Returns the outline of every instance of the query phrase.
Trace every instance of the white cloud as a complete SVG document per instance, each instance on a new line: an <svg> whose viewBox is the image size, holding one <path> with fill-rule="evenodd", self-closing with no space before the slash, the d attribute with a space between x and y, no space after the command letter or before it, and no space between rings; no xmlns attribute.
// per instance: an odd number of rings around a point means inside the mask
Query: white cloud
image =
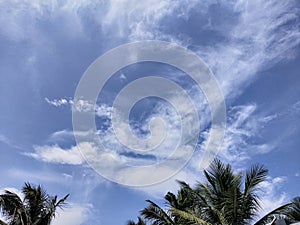
<svg viewBox="0 0 300 225"><path fill-rule="evenodd" d="M60 224L69 225L80 225L87 221L91 215L92 213L93 205L89 204L81 204L69 203L67 207L63 210L59 210L58 213L54 219L52 223L54 225L62 225Z"/></svg>
<svg viewBox="0 0 300 225"><path fill-rule="evenodd" d="M218 27L223 30L223 34L228 41L218 43L212 46L200 46L198 52L213 70L221 84L222 90L227 97L233 98L243 91L243 87L251 82L256 77L259 70L279 60L292 56L292 50L299 42L299 31L296 27L283 25L293 21L297 16L297 9L292 1L279 2L267 1L253 1L249 2L241 0L231 4L227 4L226 9L238 17L228 30ZM101 28L107 33L114 31L121 39L128 36L130 40L153 39L159 39L176 40L176 37L165 33L162 29L158 29L163 19L176 11L178 17L189 19L188 11L201 8L200 13L204 13L212 3L205 2L201 3L194 1L187 6L184 10L180 10L180 5L185 4L180 1L173 2L167 1L161 2L115 1L107 3L104 7L98 7L97 10L103 10L100 16L96 16L96 22L102 24ZM256 108L256 104L250 104L246 106L236 107L234 117L228 127L227 135L224 140L223 157L230 161L241 160L247 160L254 151L259 154L269 152L274 146L268 143L252 144L251 148L246 140L254 135L263 122L273 118L269 117L259 118L253 116L253 112ZM71 13L75 12L78 7L88 7L94 4L80 2L73 3L69 2L64 4L63 8ZM75 105L76 110L87 111L95 110L90 102L78 101ZM97 115L109 116L111 109L105 106L95 106ZM115 134L107 131L103 138L111 147L114 139L110 136ZM66 103L66 98L52 102L57 105ZM242 149L248 144L250 153ZM123 133L125 140L131 133ZM200 3L206 6L199 7ZM226 3L221 1L221 5Z"/></svg>
<svg viewBox="0 0 300 225"><path fill-rule="evenodd" d="M208 46L200 47L199 55L204 57L205 60L212 69L221 85L222 90L226 97L234 98L238 95L243 92L243 87L248 85L256 78L259 71L268 67L280 60L288 59L294 56L293 52L295 47L300 43L300 32L297 26L290 26L286 24L294 23L299 11L295 6L293 1L274 1L270 0L264 1L248 1L240 0L232 5L232 13L238 13L238 19L237 23L232 25L232 29L227 30L224 34L227 39L226 43L218 43L213 46Z"/></svg>
<svg viewBox="0 0 300 225"><path fill-rule="evenodd" d="M261 131L266 127L270 125L274 122L288 116L290 117L297 114L297 101L295 104L279 113L273 114L267 114L267 116L265 111L257 112L259 111L256 104L250 104L231 107L229 110L228 115L227 132L224 139L223 144L222 151L220 151L220 156L228 162L235 164L235 162L241 163L245 162L249 159L254 155L266 154L270 152L278 146L282 140L281 138L272 139L267 141L261 139ZM257 139L259 141L254 141Z"/></svg>
<svg viewBox="0 0 300 225"><path fill-rule="evenodd" d="M275 178L270 177L260 185L260 192L261 198L260 202L262 209L260 213L261 217L262 216L266 214L276 208L286 203L290 200L288 195L287 194L287 193L281 191L281 189L285 184L287 180L287 178L283 176L279 177L273 177Z"/></svg>
<svg viewBox="0 0 300 225"><path fill-rule="evenodd" d="M84 161L77 147L75 146L72 147L68 149L64 149L58 146L59 145L54 145L50 146L46 145L44 146L35 146L34 148L34 152L30 153L23 153L26 155L39 160L46 162L58 163L63 164L79 165L83 163Z"/></svg>
<svg viewBox="0 0 300 225"><path fill-rule="evenodd" d="M50 99L46 98L45 99L47 103L56 107L57 107L70 104L71 102L71 100L65 99L64 98L60 99L48 100Z"/></svg>
<svg viewBox="0 0 300 225"><path fill-rule="evenodd" d="M119 38L126 38L128 37L130 41L145 40L153 39L168 40L172 40L175 42L182 42L179 40L174 36L165 34L159 31L160 20L176 11L176 16L180 17L184 17L189 11L192 7L196 5L197 1L172 1L168 0L164 1L154 0L151 1L110 1L101 23L102 27L106 34L107 32L111 33ZM186 7L182 7L183 4Z"/></svg>
<svg viewBox="0 0 300 225"><path fill-rule="evenodd" d="M275 116L269 115L266 116L260 113L256 113L257 108L256 104L246 104L248 105L243 105L232 107L228 110L227 118L226 131L222 144L218 153L218 157L226 162L233 164L233 166L238 168L243 165L254 155L261 154L265 154L269 152L274 148L274 144L270 143L262 142L255 142L254 140L259 137L259 131L265 126L266 126L272 122L272 119L268 119ZM201 137L204 141L200 144L199 149L200 153L196 152L197 158L201 158L201 152L205 152L206 150L207 141L209 140L210 130L206 130L201 133ZM194 159L190 162L192 167L197 168L199 164L199 161Z"/></svg>
<svg viewBox="0 0 300 225"><path fill-rule="evenodd" d="M79 7L90 5L90 2L86 1L69 1L64 2L47 0L42 2L36 1L17 1L12 2L6 1L0 1L0 15L1 33L5 36L14 41L30 40L41 47L46 43L53 46L52 43L45 33L38 32L38 25L37 20L44 18L48 18L54 20L60 20L61 31L69 38L79 37L83 35L81 21L77 14Z"/></svg>
<svg viewBox="0 0 300 225"><path fill-rule="evenodd" d="M110 117L111 113L111 107L105 104L99 104L101 105L95 104L94 104L91 102L86 100L82 100L80 99L74 102L73 100L64 98L58 99L48 100L50 99L46 98L45 99L47 103L56 107L60 107L63 106L68 105L72 107L73 105L73 110L75 110L79 112L91 112L95 111L96 116L102 117L100 116L109 117Z"/></svg>
<svg viewBox="0 0 300 225"><path fill-rule="evenodd" d="M223 30L223 34L227 39L226 43L222 42L216 44L212 46L200 46L198 52L205 60L215 73L221 85L222 90L227 97L233 98L243 91L242 87L249 84L256 76L258 71L264 67L269 65L292 54L293 47L299 44L299 30L295 27L282 25L293 21L297 15L297 10L294 6L294 1L277 2L269 1L252 1L250 2L241 0L231 4L226 4L226 9L231 13L237 15L236 20L228 30L218 27ZM179 1L173 2L167 1L161 2L138 2L114 1L107 4L104 8L103 18L98 17L97 21L103 25L102 28L105 32L109 32L113 29L115 33L118 33L119 38L129 36L130 40L138 40L147 38L166 38L173 41L177 38L171 34L165 34L164 31L158 28L163 18L170 15L176 11L176 15L185 19L189 18L188 13L191 10L195 10L201 4L206 5L198 13L204 13L212 3L205 2L201 3L194 1L184 10L178 10L183 3ZM252 137L261 125L260 123L250 118L256 108L255 104L249 104L248 106L236 107L236 114L228 128L227 135L224 140L224 152L223 156L231 161L238 159L245 160L249 158L249 154L243 149L237 149L249 144L246 139ZM274 146L266 143L261 143L252 145L252 153L254 150L258 153L268 153ZM78 110L89 111L93 110L94 106L87 102L79 101L74 105ZM110 116L110 109L100 106L99 110L95 110L101 115ZM76 9L82 2L75 4L67 3L64 7L74 13ZM104 139L109 141L111 133L107 132ZM125 139L131 133L123 133ZM264 120L273 119L269 117L264 117ZM226 3L221 1L221 6ZM90 4L84 4L85 8Z"/></svg>
<svg viewBox="0 0 300 225"><path fill-rule="evenodd" d="M157 161L153 158L141 157L144 155L151 154L161 160L167 159L175 148L181 134L180 127L177 123L179 119L177 113L172 110L163 104L158 107L153 116L163 118L166 124L170 126L167 131L170 135L170 139L164 139L166 145L160 145L157 151L141 152L139 157L136 156L132 157L130 153L138 153L133 150L126 150L119 142L116 138L114 131L111 127L99 131L99 138L106 148L108 153L115 159L111 162L105 152L101 153L94 143L78 143L78 146L67 149L62 149L57 146L40 146L36 148L34 153L29 153L28 155L37 159L48 162L78 165L84 163L77 149L79 146L87 159L93 163L94 168L101 170L105 175L106 171L110 177L117 177L121 179L129 178L123 181L127 183L132 179L138 180L138 178L143 179L147 176L141 171L139 175L128 169L118 169L118 165L110 165L116 161L119 163L136 166L147 165L151 165ZM270 144L262 143L257 144L248 143L248 138L256 135L256 132L272 120L265 119L271 115L266 116L254 115L257 105L253 104L249 104L230 108L227 132L222 149L219 155L224 161L236 164L240 164L250 158L252 154L265 154L273 148ZM196 152L187 167L177 175L171 179L158 185L157 187L147 188L147 192L153 191L153 195L157 195L159 188L168 186L170 189L175 178L185 180L189 177L197 178L202 170L198 165L205 150L205 141ZM54 132L49 138L58 140L62 137L70 136L73 132L66 130ZM173 168L161 168L160 175L165 174L169 174ZM148 130L149 119L143 123L139 124L144 130ZM209 136L209 132L203 130L202 134L203 140L207 140ZM184 102L177 98L180 107L185 111L185 106ZM122 133L125 139L130 139L131 133ZM204 113L207 105L199 106ZM126 121L119 121L119 126L128 126L128 124L121 125ZM108 168L115 168L115 170L107 171ZM155 179L156 174L152 172L153 179ZM210 120L203 120L204 124ZM139 136L139 131L134 132ZM151 131L155 132L155 128Z"/></svg>
<svg viewBox="0 0 300 225"><path fill-rule="evenodd" d="M74 135L73 131L72 131L65 129L64 130L60 130L55 132L51 134L50 135L48 139L51 142L55 142L64 141L62 140L68 139Z"/></svg>
<svg viewBox="0 0 300 225"><path fill-rule="evenodd" d="M39 32L35 22L40 18L45 17L49 19L62 21L60 25L61 29L68 38L77 37L85 34L83 25L86 18L85 12L89 12L89 16L95 21L107 36L111 35L109 46L113 46L121 40L128 40L132 41L150 39L156 39L173 41L188 46L190 41L195 38L192 34L186 37L176 35L163 29L166 17L186 20L190 18L189 11L204 15L209 14L209 8L214 5L215 1L158 1L115 1L99 2L81 1L66 1L62 3L57 1L46 1L42 3L35 1L18 1L13 4L2 0L0 8L5 9L0 15L1 27L4 34L16 40L28 37L35 37L33 43L41 43L35 40L48 39L44 41L52 42L47 35ZM217 31L221 30L225 40L210 46L200 46L199 55L203 57L216 74L222 87L224 94L232 97L242 92L241 87L249 84L255 77L260 69L282 59L293 57L293 49L299 42L300 31L296 26L287 26L296 20L299 9L294 5L295 1L284 1L276 2L269 0L262 2L257 0L249 1L240 0L235 2L220 1L219 5L226 8L237 19L230 24L216 26ZM56 104L64 104L57 102Z"/></svg>

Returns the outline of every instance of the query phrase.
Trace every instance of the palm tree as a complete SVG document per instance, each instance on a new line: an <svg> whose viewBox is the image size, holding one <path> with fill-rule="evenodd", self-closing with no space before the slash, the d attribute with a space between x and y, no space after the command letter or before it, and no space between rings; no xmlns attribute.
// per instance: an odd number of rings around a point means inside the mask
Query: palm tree
<svg viewBox="0 0 300 225"><path fill-rule="evenodd" d="M69 194L63 198L58 201L57 196L50 196L40 185L34 186L26 182L21 192L25 195L23 199L15 193L7 190L5 190L4 194L0 194L0 210L3 215L8 222L0 221L0 225L49 225L54 217L57 208L63 208L66 204L65 202L69 195Z"/></svg>
<svg viewBox="0 0 300 225"><path fill-rule="evenodd" d="M272 211L256 222L252 223L258 215L260 208L258 192L260 185L267 177L268 170L261 165L253 165L245 174L239 173L234 173L232 168L229 164L225 165L220 160L215 159L210 166L209 169L204 171L206 182L198 183L196 187L192 188L184 182L178 181L181 187L176 196L169 192L165 197L167 210L164 210L152 201L148 200L149 205L141 211L141 215L153 225L190 225L194 224L207 225L244 225L253 223L255 225L262 225L269 221L272 216L277 215L291 215L295 222L299 215L299 200L286 204Z"/></svg>
<svg viewBox="0 0 300 225"><path fill-rule="evenodd" d="M229 164L225 165L221 161L216 159L211 165L208 171L204 170L204 174L207 181L206 183L198 183L197 187L193 189L183 182L179 182L183 188L191 192L194 200L194 209L192 214L197 217L212 224L241 225L250 223L257 214L260 207L257 192L260 183L265 180L268 172L263 166L257 165L252 166L246 173L244 181L242 173L235 174Z"/></svg>
<svg viewBox="0 0 300 225"><path fill-rule="evenodd" d="M183 224L187 225L191 223L187 220L170 212L166 212L159 206L152 201L150 200L146 200L149 204L149 206L145 208L141 211L141 215L146 219L154 224L171 224L169 225L178 224ZM177 196L170 192L169 192L165 195L165 199L166 205L170 208L181 210L188 210L192 202L188 192L184 189L180 189L177 194Z"/></svg>
<svg viewBox="0 0 300 225"><path fill-rule="evenodd" d="M269 220L270 222L270 216L276 217L279 218L286 218L288 221L293 222L299 222L300 220L300 197L297 197L293 199L292 202L286 204L274 210L269 213L264 217L257 222L257 224L262 224L267 221Z"/></svg>
<svg viewBox="0 0 300 225"><path fill-rule="evenodd" d="M138 217L138 221L136 224L135 222L131 220L127 222L127 225L147 225L145 220L144 220L140 217Z"/></svg>
<svg viewBox="0 0 300 225"><path fill-rule="evenodd" d="M149 204L150 205L141 211L141 215L147 220L151 221L153 225L176 225L176 224L170 214L164 210L152 201L150 200L146 200Z"/></svg>
<svg viewBox="0 0 300 225"><path fill-rule="evenodd" d="M194 198L193 211L188 213L175 210L175 212L183 217L197 222L197 219L201 219L211 224L218 225L240 225L251 224L258 215L260 208L258 192L261 183L266 179L268 171L267 169L260 165L254 165L246 172L244 180L242 173L235 174L229 164L225 165L221 161L216 159L211 165L209 170L203 172L207 181L206 183L198 183L197 187L193 189L183 182L180 182L182 188L189 190L193 194ZM296 212L295 208L296 202L291 202L277 208L270 212L254 223L254 225L261 225L265 224L275 215L288 215L291 211Z"/></svg>
<svg viewBox="0 0 300 225"><path fill-rule="evenodd" d="M290 207L282 213L291 221L294 222L300 221L300 197L295 197L297 198L294 198L292 203Z"/></svg>

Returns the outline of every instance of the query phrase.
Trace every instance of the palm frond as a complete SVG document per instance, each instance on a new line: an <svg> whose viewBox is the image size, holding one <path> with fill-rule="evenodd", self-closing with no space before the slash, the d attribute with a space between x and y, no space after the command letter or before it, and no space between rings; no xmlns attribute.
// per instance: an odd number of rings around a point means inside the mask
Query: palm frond
<svg viewBox="0 0 300 225"><path fill-rule="evenodd" d="M291 205L285 210L284 211L282 214L286 216L290 221L295 222L299 222L300 220L300 197L295 197L291 203Z"/></svg>
<svg viewBox="0 0 300 225"><path fill-rule="evenodd" d="M150 203L148 207L147 207L141 211L141 214L145 219L153 221L153 224L158 225L176 225L170 216L161 208L156 204L150 200L145 200L149 203Z"/></svg>
<svg viewBox="0 0 300 225"><path fill-rule="evenodd" d="M268 171L269 170L265 169L263 165L256 164L252 166L251 167L246 173L245 184L244 192L244 196L246 196L256 190L259 184L264 181L267 177Z"/></svg>
<svg viewBox="0 0 300 225"><path fill-rule="evenodd" d="M293 202L291 202L286 204L285 204L275 209L268 213L256 222L254 225L261 225L265 224L265 222L269 220L271 216L278 215L279 215L285 212L289 207L293 205Z"/></svg>
<svg viewBox="0 0 300 225"><path fill-rule="evenodd" d="M1 211L4 216L9 222L12 221L17 221L19 222L25 220L27 221L27 215L25 215L26 210L20 197L16 194L7 190L6 190L3 192L5 193L0 195L0 207Z"/></svg>
<svg viewBox="0 0 300 225"><path fill-rule="evenodd" d="M1 220L0 221L0 225L8 225L8 224Z"/></svg>
<svg viewBox="0 0 300 225"><path fill-rule="evenodd" d="M181 217L186 219L187 220L194 222L195 225L214 225L198 217L191 213L177 209L171 209L172 212L179 215Z"/></svg>

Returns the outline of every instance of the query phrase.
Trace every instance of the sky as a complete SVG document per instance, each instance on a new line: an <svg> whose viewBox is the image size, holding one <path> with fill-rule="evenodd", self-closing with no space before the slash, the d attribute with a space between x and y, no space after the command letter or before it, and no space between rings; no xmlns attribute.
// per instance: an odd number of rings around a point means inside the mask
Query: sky
<svg viewBox="0 0 300 225"><path fill-rule="evenodd" d="M129 219L136 219L138 212L146 206L145 199L151 199L163 205L163 197L166 192L179 190L175 179L184 180L192 185L197 181L203 181L202 169L198 166L211 133L211 112L205 94L187 74L171 66L156 62L141 62L124 67L112 75L98 95L96 105L86 101L74 101L75 91L87 68L99 57L120 45L138 41L157 40L174 43L191 51L200 57L213 74L224 97L226 108L226 124L225 135L217 155L223 162L231 164L236 171L244 171L255 163L264 164L269 170L268 178L262 185L261 203L265 213L299 195L300 177L300 126L300 56L299 1L218 0L163 0L142 1L134 0L95 1L89 0L40 1L0 0L0 174L0 192L7 189L19 192L26 181L36 184L42 184L50 194L62 196L70 192L68 207L57 215L53 224L76 225L86 225L90 224L109 225L125 224ZM199 133L193 156L179 172L170 178L152 185L136 187L120 184L120 180L129 183L133 180L144 181L154 179L157 173L133 173L130 169L114 171L110 162L100 161L103 174L88 161L100 158L92 143L75 141L72 121L72 112L93 113L99 139L108 151L120 162L134 168L166 161L181 138L187 137L189 132L181 133L179 112L190 110L183 95L175 92L169 97L173 103L154 96L142 99L133 106L129 115L129 121L120 119L118 124L123 141L132 140L131 133L123 132L128 123L135 137L143 141L151 135L155 143L160 140L162 134L152 119L160 117L164 122L167 135L164 143L154 152L136 152L116 139L111 117L114 101L125 86L139 79L149 75L168 79L185 89L197 112L200 125L197 129ZM195 133L193 120L187 116L182 121L187 121L191 128L190 133ZM116 177L116 181L107 180L106 172ZM158 174L168 174L168 168L162 168ZM187 150L192 147L188 144L182 147ZM128 99L123 98L121 102L126 103ZM151 83L141 87L141 91ZM76 136L85 136L79 132ZM155 91L157 87L149 87Z"/></svg>

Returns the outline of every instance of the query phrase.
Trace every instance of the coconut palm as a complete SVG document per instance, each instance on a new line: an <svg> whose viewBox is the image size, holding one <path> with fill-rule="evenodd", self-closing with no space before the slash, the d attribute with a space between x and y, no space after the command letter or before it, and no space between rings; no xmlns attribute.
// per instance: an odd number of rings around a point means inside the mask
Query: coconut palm
<svg viewBox="0 0 300 225"><path fill-rule="evenodd" d="M261 224L269 220L270 222L270 219L269 219L271 215L276 218L284 218L291 222L299 222L300 220L300 197L297 197L293 199L292 202L286 204L276 209L269 213L259 221L256 223Z"/></svg>
<svg viewBox="0 0 300 225"><path fill-rule="evenodd" d="M135 222L131 220L127 222L127 225L147 225L145 220L144 220L140 217L138 217L138 221L136 224Z"/></svg>
<svg viewBox="0 0 300 225"><path fill-rule="evenodd" d="M57 208L63 208L66 204L65 202L69 195L69 194L63 198L58 201L57 196L50 196L40 185L36 186L32 185L26 182L22 189L23 199L15 193L7 190L5 190L4 194L0 194L0 210L7 222L1 221L0 219L0 225L49 225L54 217Z"/></svg>
<svg viewBox="0 0 300 225"><path fill-rule="evenodd" d="M292 203L290 207L282 213L291 221L294 222L300 221L300 197L295 197L297 198L294 198Z"/></svg>
<svg viewBox="0 0 300 225"><path fill-rule="evenodd" d="M284 205L272 211L256 222L254 222L258 215L261 208L259 202L259 190L261 184L267 177L268 170L261 165L253 165L245 174L241 173L235 173L229 164L226 165L216 158L210 166L209 169L204 171L206 182L198 183L195 188L190 187L186 182L178 181L181 187L176 196L169 192L165 197L167 210L163 210L160 206L149 200L146 201L150 204L140 212L142 216L153 225L190 225L194 224L207 225L244 225L248 224L261 225L265 224L275 215L293 215L293 219L299 216L299 202L295 201Z"/></svg>
<svg viewBox="0 0 300 225"><path fill-rule="evenodd" d="M150 205L141 211L141 215L147 220L151 222L151 224L156 225L176 225L176 224L170 214L164 210L159 206L157 204L150 200L146 200L149 204Z"/></svg>
<svg viewBox="0 0 300 225"><path fill-rule="evenodd" d="M204 174L207 181L206 183L199 183L194 190L184 182L180 182L182 188L187 190L193 193L194 204L192 206L193 211L185 212L172 209L170 210L185 218L201 224L201 221L196 219L203 219L207 224L222 225L243 225L253 223L255 219L258 215L261 208L259 202L259 198L258 193L260 185L267 177L268 170L260 165L254 165L245 173L245 177L243 180L243 174L239 173L235 174L229 164L225 165L219 160L215 160L211 165L208 171L204 171ZM277 208L270 212L254 223L254 225L261 225L265 224L275 215L284 215L284 213L288 214L292 211L295 212L295 202L291 202Z"/></svg>
<svg viewBox="0 0 300 225"><path fill-rule="evenodd" d="M235 174L229 164L225 165L218 159L214 160L209 169L204 171L204 174L207 182L198 184L195 189L190 188L186 183L180 181L181 187L191 192L194 200L193 209L193 215L201 219L212 224L241 225L250 223L257 214L260 207L257 192L259 184L265 180L268 172L263 166L257 165L252 166L246 173L244 181L243 178L243 174L239 173Z"/></svg>
<svg viewBox="0 0 300 225"><path fill-rule="evenodd" d="M146 219L153 224L169 224L167 225L176 224L182 224L189 225L190 221L187 220L179 216L178 216L170 211L166 211L152 201L150 200L145 200L149 203L148 207L144 208L141 212L141 215ZM165 198L165 202L168 208L176 209L181 210L188 210L192 203L192 200L189 192L188 192L184 189L180 189L176 195L170 192L167 193L164 198Z"/></svg>

